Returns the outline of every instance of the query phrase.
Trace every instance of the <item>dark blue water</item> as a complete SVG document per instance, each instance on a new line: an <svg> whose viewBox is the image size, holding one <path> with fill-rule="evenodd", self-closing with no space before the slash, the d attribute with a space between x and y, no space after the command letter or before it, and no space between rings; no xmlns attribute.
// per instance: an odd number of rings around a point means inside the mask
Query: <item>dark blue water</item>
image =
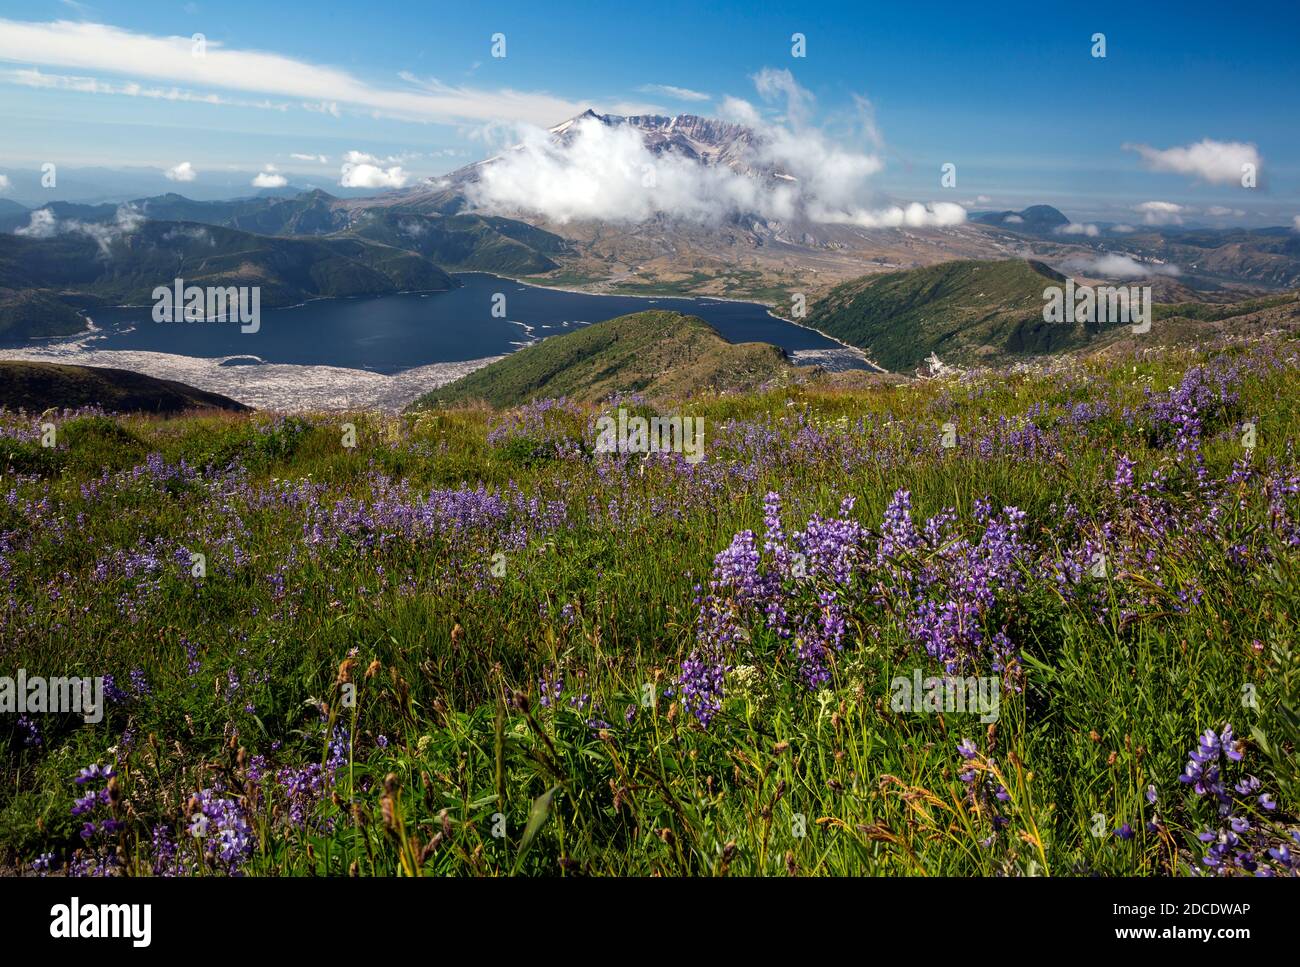
<svg viewBox="0 0 1300 967"><path fill-rule="evenodd" d="M322 300L291 308L262 309L260 331L243 334L237 322L153 322L151 307L92 310L92 319L102 332L88 344L93 349L150 351L198 357L255 356L264 362L340 366L389 374L432 363L462 361L509 353L534 340L625 314L650 309L673 310L702 317L731 342L769 342L789 351L836 348L837 343L815 332L769 315L763 305L702 299L587 295L529 286L487 274L469 273L456 276L461 285L449 292ZM505 294L506 318L492 317L493 295Z"/></svg>

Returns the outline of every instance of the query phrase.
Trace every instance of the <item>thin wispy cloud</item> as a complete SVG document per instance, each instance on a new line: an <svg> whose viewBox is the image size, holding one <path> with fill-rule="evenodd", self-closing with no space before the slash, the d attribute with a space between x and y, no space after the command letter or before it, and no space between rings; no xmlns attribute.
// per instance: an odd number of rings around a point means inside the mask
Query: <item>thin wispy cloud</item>
<svg viewBox="0 0 1300 967"><path fill-rule="evenodd" d="M1055 234L1064 235L1081 235L1087 237L1097 237L1100 233L1098 226L1090 223L1070 223L1070 224L1059 226L1053 230Z"/></svg>
<svg viewBox="0 0 1300 967"><path fill-rule="evenodd" d="M672 85L660 84L646 84L637 88L638 93L657 94L681 101L694 102L701 102L711 100L712 95L686 88Z"/></svg>
<svg viewBox="0 0 1300 967"><path fill-rule="evenodd" d="M1147 277L1155 275L1174 277L1181 275L1179 267L1170 263L1154 263L1140 261L1128 255L1109 253L1095 257L1085 257L1068 260L1064 263L1066 268L1102 278L1111 279L1125 279Z"/></svg>
<svg viewBox="0 0 1300 967"><path fill-rule="evenodd" d="M46 73L36 69L0 70L0 80L30 88L63 90L87 94L135 97L158 100L286 111L291 106L284 102L276 103L266 99L259 101L227 97L212 93L205 93L174 87L169 88L148 86L137 82L114 82L92 77Z"/></svg>
<svg viewBox="0 0 1300 967"><path fill-rule="evenodd" d="M13 229L15 235L38 239L47 239L63 234L79 234L91 238L98 246L100 257L110 256L112 243L120 236L134 232L147 220L134 205L129 203L118 206L113 222L86 222L76 219L58 219L48 207L31 211L28 226Z"/></svg>
<svg viewBox="0 0 1300 967"><path fill-rule="evenodd" d="M372 84L344 70L316 64L270 52L229 48L209 37L201 51L190 37L150 35L103 24L66 21L39 23L0 19L0 61L79 71L93 71L182 85L187 88L250 92L293 99L333 114L344 106L387 117L424 122L457 123L497 119L542 124L580 112L582 106L550 94L503 89L493 90L447 85L431 78L404 90Z"/></svg>

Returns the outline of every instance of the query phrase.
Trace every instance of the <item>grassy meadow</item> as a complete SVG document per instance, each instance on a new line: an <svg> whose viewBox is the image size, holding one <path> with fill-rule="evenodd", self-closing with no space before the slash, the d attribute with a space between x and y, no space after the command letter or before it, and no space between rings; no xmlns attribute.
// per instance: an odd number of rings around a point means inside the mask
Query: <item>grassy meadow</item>
<svg viewBox="0 0 1300 967"><path fill-rule="evenodd" d="M1300 368L1295 340L1277 340L974 373L958 379L850 388L823 381L683 400L671 408L626 396L599 405L550 400L500 412L469 406L404 414L113 416L91 411L0 419L0 674L105 676L105 717L0 712L0 865L43 875L774 875L1295 875L1300 797L1300 468ZM692 465L677 454L593 454L594 419L619 407L645 415L674 412L704 419L705 459ZM949 676L993 684L997 714L898 701L899 684Z"/></svg>

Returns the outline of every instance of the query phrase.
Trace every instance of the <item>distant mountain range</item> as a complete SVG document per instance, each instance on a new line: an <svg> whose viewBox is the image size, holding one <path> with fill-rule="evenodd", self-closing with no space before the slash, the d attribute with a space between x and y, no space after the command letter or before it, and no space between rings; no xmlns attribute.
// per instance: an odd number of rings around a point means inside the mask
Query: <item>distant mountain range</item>
<svg viewBox="0 0 1300 967"><path fill-rule="evenodd" d="M1010 211L975 213L971 214L971 221L979 224L994 225L1027 232L1052 232L1059 228L1070 224L1070 219L1057 209L1049 205L1035 205L1018 212Z"/></svg>
<svg viewBox="0 0 1300 967"><path fill-rule="evenodd" d="M24 206L10 199L0 198L0 231L7 231L12 230L10 226L18 226L27 223L29 210Z"/></svg>
<svg viewBox="0 0 1300 967"><path fill-rule="evenodd" d="M557 224L528 211L489 213L472 210L473 186L508 152L420 184L363 198L283 189L231 200L200 200L173 193L143 197L124 205L54 202L34 210L0 199L0 337L9 341L72 334L83 326L77 310L104 304L149 303L153 289L178 277L197 285L259 285L267 308L315 298L448 289L451 271L486 271L596 291L749 297L783 307L798 292L811 300L808 324L863 350L886 369L907 373L935 353L946 362L965 365L1085 349L1111 338L1103 329L1042 322L1044 280L1073 277L1152 285L1157 300L1185 303L1224 302L1300 287L1300 233L1287 229L1232 229L1138 226L1120 233L1107 226L1077 225L1053 205L971 213L965 225L866 229L852 224L814 224L799 214L786 221L743 214L703 224L664 213L634 224L578 220ZM618 116L587 111L549 129L554 146L570 144L581 124L634 131L650 152L708 168L724 168L772 188L794 176L760 159L759 135L743 125L697 116ZM470 387L494 403L519 392L519 369L552 357L530 351L511 367L486 369ZM563 389L565 380L553 372L540 383ZM608 384L589 374L573 384ZM741 370L763 369L751 355ZM612 372L628 376L623 361ZM625 331L619 345L634 345Z"/></svg>
<svg viewBox="0 0 1300 967"><path fill-rule="evenodd" d="M288 305L312 298L444 290L455 284L444 269L526 275L553 270L568 246L560 237L516 220L471 214L441 216L382 207L354 209L322 190L228 201L197 201L172 192L121 205L54 202L32 212L14 203L0 206L0 339L69 335L84 327L74 307L149 303L153 289L178 277L197 285L260 285L262 306Z"/></svg>
<svg viewBox="0 0 1300 967"><path fill-rule="evenodd" d="M864 228L850 224L817 223L798 215L786 221L740 214L716 224L701 224L662 214L631 225L577 220L558 224L531 210L511 210L498 213L564 238L569 251L547 255L560 262L566 283L614 291L684 291L702 295L749 296L775 300L783 293L828 287L872 271L902 270L958 259L1030 258L1054 264L1114 253L1176 266L1184 273L1183 284L1204 290L1227 286L1288 287L1300 284L1300 234L1284 229L1190 229L1142 226L1123 234L1076 223L1052 205L1034 205L1018 211L972 212L966 224L940 228ZM795 180L791 174L759 160L759 135L745 126L698 116L618 116L587 111L548 129L556 146L569 144L582 121L635 130L648 150L704 166L724 166L771 188ZM368 199L344 202L353 211L392 207L434 215L467 212L472 203L474 185L519 146L435 179Z"/></svg>
<svg viewBox="0 0 1300 967"><path fill-rule="evenodd" d="M353 210L350 231L353 235L416 252L452 271L487 271L516 275L530 275L550 271L558 266L553 259L568 251L568 244L558 236L516 220L467 213L455 215L431 215L390 208Z"/></svg>
<svg viewBox="0 0 1300 967"><path fill-rule="evenodd" d="M296 195L304 191L324 189L337 196L347 198L373 194L373 190L340 187L337 167L322 166L318 174L287 173L288 184L280 188L255 188L250 185L251 172L206 170L193 182L176 182L168 179L163 168L141 167L118 167L58 165L56 186L45 186L40 168L0 167L0 173L10 181L5 196L29 208L37 208L54 201L84 204L118 204L131 199L153 196L181 185L188 197L201 200L220 200L269 197L278 194Z"/></svg>
<svg viewBox="0 0 1300 967"><path fill-rule="evenodd" d="M509 219L470 215L443 219L413 211L395 217L388 206L358 209L323 191L315 191L227 201L197 201L175 193L139 199L124 204L127 211L153 220L194 223L224 227L261 235L292 236L352 235L415 252L453 270L537 273L557 267L548 255L561 253L567 248L562 238ZM97 224L115 223L123 206L112 204L88 205L54 202L42 207L61 221L71 220ZM17 205L10 209L0 208L0 232L14 232L29 224L33 213Z"/></svg>
<svg viewBox="0 0 1300 967"><path fill-rule="evenodd" d="M18 335L68 335L72 321L67 307L153 303L152 290L177 278L198 286L260 286L262 307L291 305L312 298L451 289L454 282L441 268L419 254L358 238L294 238L258 235L212 225L183 222L143 220L137 223L77 223L80 227L40 237L0 234L0 293L0 331Z"/></svg>

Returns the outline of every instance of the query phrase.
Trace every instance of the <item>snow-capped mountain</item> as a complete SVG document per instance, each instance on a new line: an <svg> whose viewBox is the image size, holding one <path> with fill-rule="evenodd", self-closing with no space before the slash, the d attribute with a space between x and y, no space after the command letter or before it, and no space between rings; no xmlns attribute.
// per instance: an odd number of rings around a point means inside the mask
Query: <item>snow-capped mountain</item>
<svg viewBox="0 0 1300 967"><path fill-rule="evenodd" d="M756 135L752 130L742 125L694 115L661 116L655 115L624 116L599 114L591 109L551 128L550 132L559 143L566 144L573 138L575 128L580 122L590 119L610 127L627 126L638 129L647 148L655 154L673 154L707 165L724 165L738 171L751 172Z"/></svg>
<svg viewBox="0 0 1300 967"><path fill-rule="evenodd" d="M594 121L609 127L627 126L638 130L647 149L657 155L673 155L707 166L724 166L738 173L765 179L794 180L790 174L756 160L758 137L753 130L743 125L695 115L660 116L656 115L624 116L598 113L590 109L547 129L556 146L567 147L576 139L579 127L585 122ZM417 206L425 210L448 212L459 210L464 203L463 192L466 186L478 180L484 169L499 162L512 152L523 150L523 145L515 145L492 157L470 164L441 177L426 180L403 190L386 193L379 203Z"/></svg>
<svg viewBox="0 0 1300 967"><path fill-rule="evenodd" d="M546 129L544 138L506 148L494 156L421 183L348 204L354 208L397 207L424 215L454 215L471 211L503 221L521 222L563 238L569 246L566 265L573 271L623 284L650 279L677 280L685 273L723 278L710 291L729 294L727 279L743 265L743 277L790 285L803 277L837 280L861 275L865 267L880 270L956 257L980 257L990 252L987 234L958 227L932 231L905 226L883 232L844 221L813 218L807 212L804 179L783 169L764 133L741 124L694 115L612 115L588 110ZM663 187L644 184L644 161L620 146L587 139L594 125L635 130L650 156L703 169L698 179L671 164L659 169ZM530 205L533 191L550 191L571 207ZM606 206L593 215L573 214L590 195ZM543 169L538 177L511 164L517 157ZM622 206L640 217L608 217L604 213ZM497 165L512 175L491 186ZM791 202L785 212L776 211L773 197ZM709 205L716 208L716 217L698 217ZM661 208L635 203L668 199ZM698 190L683 198L683 184ZM879 205L897 204L884 196ZM602 178L611 169L617 177Z"/></svg>

